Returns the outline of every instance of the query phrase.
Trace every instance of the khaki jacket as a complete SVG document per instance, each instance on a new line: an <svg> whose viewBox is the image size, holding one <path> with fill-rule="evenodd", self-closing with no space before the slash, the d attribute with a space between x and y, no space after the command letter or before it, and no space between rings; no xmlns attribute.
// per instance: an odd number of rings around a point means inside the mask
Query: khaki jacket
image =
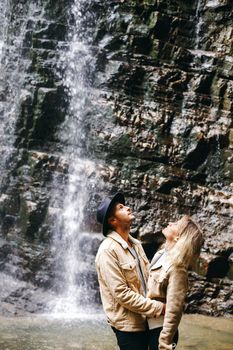
<svg viewBox="0 0 233 350"><path fill-rule="evenodd" d="M154 257L151 262L150 271L148 282L148 297L166 303L166 311L164 317L163 328L160 334L159 343L159 350L171 350L175 347L172 344L172 339L178 328L182 315L184 302L188 288L188 276L187 269L181 266L174 266L167 257L163 262L157 262L158 259L165 250L160 250Z"/></svg>
<svg viewBox="0 0 233 350"><path fill-rule="evenodd" d="M151 317L155 317L161 314L163 307L163 303L151 300L143 296L143 288L137 270L137 264L134 258L128 249L128 245L117 232L111 231L101 244L97 253L96 260L96 266L100 288L101 297L104 310L107 316L108 323L117 329L122 331L131 332L142 331L146 329L146 316ZM149 263L146 257L143 249L139 241L130 236L130 240L139 257L141 267L146 281L148 277Z"/></svg>

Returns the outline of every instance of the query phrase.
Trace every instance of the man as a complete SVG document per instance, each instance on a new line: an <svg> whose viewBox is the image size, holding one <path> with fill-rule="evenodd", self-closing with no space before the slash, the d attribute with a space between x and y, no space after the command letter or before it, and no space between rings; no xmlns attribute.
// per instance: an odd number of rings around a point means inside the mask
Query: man
<svg viewBox="0 0 233 350"><path fill-rule="evenodd" d="M118 193L111 199L107 198L102 202L97 211L97 221L102 224L105 239L100 246L96 258L96 265L103 307L107 317L108 322L111 326L117 338L118 345L121 350L148 350L148 338L146 316L151 317L155 317L161 315L164 311L165 304L145 297L149 263L140 242L130 236L130 227L134 216L130 208L125 205L125 199L123 193Z"/></svg>

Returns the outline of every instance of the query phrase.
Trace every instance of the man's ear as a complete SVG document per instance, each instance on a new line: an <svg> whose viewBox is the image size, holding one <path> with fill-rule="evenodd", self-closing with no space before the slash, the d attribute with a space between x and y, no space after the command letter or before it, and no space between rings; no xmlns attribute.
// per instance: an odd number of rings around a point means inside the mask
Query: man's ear
<svg viewBox="0 0 233 350"><path fill-rule="evenodd" d="M116 219L112 216L111 215L108 219L108 224L110 225L114 225L114 224L116 221Z"/></svg>

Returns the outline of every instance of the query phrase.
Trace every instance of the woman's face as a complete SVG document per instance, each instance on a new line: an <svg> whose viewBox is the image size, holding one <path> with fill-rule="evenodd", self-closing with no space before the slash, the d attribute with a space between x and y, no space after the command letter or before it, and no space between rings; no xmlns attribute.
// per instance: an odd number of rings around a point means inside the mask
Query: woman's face
<svg viewBox="0 0 233 350"><path fill-rule="evenodd" d="M179 220L175 222L169 222L169 223L166 228L164 228L162 232L165 237L167 241L174 242L176 242L176 240L179 236L180 228L180 226L182 219Z"/></svg>

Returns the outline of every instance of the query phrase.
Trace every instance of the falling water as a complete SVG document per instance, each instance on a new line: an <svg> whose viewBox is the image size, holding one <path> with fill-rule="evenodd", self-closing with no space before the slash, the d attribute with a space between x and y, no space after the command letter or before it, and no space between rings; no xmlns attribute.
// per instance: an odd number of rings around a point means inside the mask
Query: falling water
<svg viewBox="0 0 233 350"><path fill-rule="evenodd" d="M174 136L183 136L188 126L188 120L187 118L189 114L188 109L188 102L194 98L195 98L195 92L192 91L192 88L190 82L187 87L187 90L184 94L183 92L183 97L180 111L180 115L175 118L171 126L170 133Z"/></svg>
<svg viewBox="0 0 233 350"><path fill-rule="evenodd" d="M6 40L7 28L7 22L9 14L8 15L9 9L9 1L7 0L0 2L0 65L2 61L2 56L3 52L4 44Z"/></svg>
<svg viewBox="0 0 233 350"><path fill-rule="evenodd" d="M25 7L25 11L22 16L13 19L10 15L13 11L12 7L13 5L11 1L4 0L0 4L0 132L1 156L0 160L1 180L2 182L7 176L7 170L9 170L11 166L10 164L16 150L14 149L15 135L15 128L20 109L20 102L25 93L24 85L25 85L27 71L31 63L23 54L25 37L27 29L27 24L30 19L34 20L34 16L36 5L32 3Z"/></svg>
<svg viewBox="0 0 233 350"><path fill-rule="evenodd" d="M187 123L187 117L189 114L188 108L189 102L191 102L195 101L196 93L193 91L192 80L188 83L187 87L187 91L183 93L183 97L181 107L181 111L180 116L176 118L172 124L170 132L171 132L171 134L175 136L182 135L185 131L189 125ZM193 55L193 60L192 64L193 68L197 68L199 63L199 56L198 54L200 46L200 38L201 40L200 33L204 22L200 13L202 9L202 1L204 0L198 0L195 15L196 24L195 29L195 39L194 50L189 50Z"/></svg>
<svg viewBox="0 0 233 350"><path fill-rule="evenodd" d="M204 22L201 14L200 14L202 7L202 1L204 0L198 0L196 11L195 17L196 21L195 34L195 49L199 49L200 43L200 38L201 40L200 33Z"/></svg>
<svg viewBox="0 0 233 350"><path fill-rule="evenodd" d="M93 56L89 45L91 42L90 25L94 20L94 15L86 9L90 2L87 0L75 0L71 10L71 15L74 19L74 24L69 35L69 44L67 52L62 52L60 65L64 72L63 77L63 83L67 87L70 102L70 106L68 114L60 132L60 138L64 146L63 155L66 159L69 165L69 173L67 182L65 186L64 193L60 190L56 178L54 180L54 185L57 189L53 195L53 207L57 207L56 223L54 227L54 237L52 249L57 261L56 267L57 281L55 287L60 293L49 306L55 314L59 313L72 314L79 312L81 307L86 303L90 303L90 297L87 291L88 288L86 274L90 272L90 262L85 262L82 252L85 254L85 246L84 242L89 239L89 235L83 232L84 211L89 199L89 191L92 186L95 186L95 164L86 158L85 153L85 147L87 135L85 129L85 118L90 111L96 98L94 91L91 86L91 82L95 67L95 60ZM58 204L62 201L62 206Z"/></svg>
<svg viewBox="0 0 233 350"><path fill-rule="evenodd" d="M221 190L223 194L224 190L225 191L224 186L224 176L223 172L224 166L220 140L221 138L221 134L215 134L215 149L213 153L211 161L212 165L212 167L209 171L208 173L207 180L211 185L212 188L216 190ZM214 112L217 114L218 112L219 111Z"/></svg>

